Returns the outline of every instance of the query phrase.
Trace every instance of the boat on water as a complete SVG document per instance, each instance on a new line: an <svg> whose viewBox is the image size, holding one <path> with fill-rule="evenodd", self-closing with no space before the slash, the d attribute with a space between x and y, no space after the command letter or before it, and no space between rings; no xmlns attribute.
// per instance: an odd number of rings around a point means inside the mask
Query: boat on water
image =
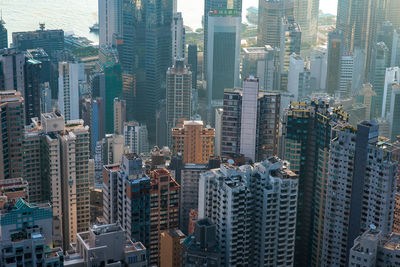
<svg viewBox="0 0 400 267"><path fill-rule="evenodd" d="M92 32L99 32L99 24L97 23L96 22L93 26L89 27L91 33Z"/></svg>

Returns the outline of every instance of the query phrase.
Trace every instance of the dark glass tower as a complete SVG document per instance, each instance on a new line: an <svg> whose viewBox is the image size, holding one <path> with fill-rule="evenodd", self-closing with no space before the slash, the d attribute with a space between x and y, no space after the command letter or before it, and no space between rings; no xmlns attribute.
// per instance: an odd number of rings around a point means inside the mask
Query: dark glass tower
<svg viewBox="0 0 400 267"><path fill-rule="evenodd" d="M192 73L192 89L196 89L197 87L197 70L198 60L197 55L198 57L197 45L189 45L188 48L188 64Z"/></svg>
<svg viewBox="0 0 400 267"><path fill-rule="evenodd" d="M171 65L171 46L172 38L170 29L173 15L173 0L146 0L138 2L129 0L123 0L122 11L122 46L121 61L123 69L123 88L128 110L128 120L134 119L147 124L150 135L150 139L154 141L155 135L155 120L156 108L161 100L165 95L165 75L167 70Z"/></svg>
<svg viewBox="0 0 400 267"><path fill-rule="evenodd" d="M40 80L42 67L42 63L40 61L33 59L27 59L24 66L24 77L25 79L24 84L25 88L24 89L25 111L25 124L28 125L31 123L31 119L37 117L35 118L40 118L41 111L40 108L40 86L41 82Z"/></svg>
<svg viewBox="0 0 400 267"><path fill-rule="evenodd" d="M0 49L9 47L8 46L8 34L7 30L4 25L5 25L5 21L1 18L0 19Z"/></svg>

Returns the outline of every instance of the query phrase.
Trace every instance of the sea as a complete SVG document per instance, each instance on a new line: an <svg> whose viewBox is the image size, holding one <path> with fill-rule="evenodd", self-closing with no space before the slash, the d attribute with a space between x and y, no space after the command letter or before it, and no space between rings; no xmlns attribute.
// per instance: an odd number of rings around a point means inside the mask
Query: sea
<svg viewBox="0 0 400 267"><path fill-rule="evenodd" d="M63 29L66 33L84 37L90 40L95 44L98 43L98 35L90 32L89 27L98 21L98 0L0 0L0 11L2 19L6 22L6 26L9 36L9 42L11 42L11 32L35 30L39 28L39 23L45 23L46 29ZM184 24L194 29L200 28L203 12L204 0L178 0L178 11L183 12ZM320 8L326 13L336 14L336 10L337 0L320 0ZM243 11L245 16L246 9L252 6L258 7L258 0L243 0Z"/></svg>

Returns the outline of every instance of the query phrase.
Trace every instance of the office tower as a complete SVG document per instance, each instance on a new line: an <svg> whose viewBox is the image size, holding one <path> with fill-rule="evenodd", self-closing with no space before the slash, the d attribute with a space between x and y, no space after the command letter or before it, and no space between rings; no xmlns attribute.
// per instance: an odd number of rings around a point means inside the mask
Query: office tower
<svg viewBox="0 0 400 267"><path fill-rule="evenodd" d="M84 265L98 266L106 264L109 265L117 266L138 267L147 266L146 249L141 242L134 242L129 239L126 239L126 232L117 224L107 224L105 225L93 225L87 232L81 232L77 234L77 244L73 248L70 254L65 256L64 263L65 266L75 266L80 263Z"/></svg>
<svg viewBox="0 0 400 267"><path fill-rule="evenodd" d="M48 195L53 208L53 215L60 219L63 238L63 247L67 248L71 242L76 242L76 233L88 230L89 224L89 163L89 127L83 125L83 120L70 121L65 124L63 116L58 113L46 113L41 116L43 134L44 132L42 147L42 164L43 180L47 182L41 185L47 187L42 190Z"/></svg>
<svg viewBox="0 0 400 267"><path fill-rule="evenodd" d="M337 95L342 98L349 98L354 97L361 88L362 88L364 80L364 72L365 54L361 49L356 48L353 52L343 52L340 62L340 67L339 71L340 75L338 84L339 84Z"/></svg>
<svg viewBox="0 0 400 267"><path fill-rule="evenodd" d="M386 10L385 19L391 22L396 29L400 29L400 20L398 16L399 12L400 12L399 5L399 1L397 0L389 0L386 6L385 12Z"/></svg>
<svg viewBox="0 0 400 267"><path fill-rule="evenodd" d="M384 42L375 44L377 45L374 47L373 56L374 56L373 60L373 64L370 68L373 70L373 74L371 74L372 80L373 89L376 93L375 101L373 111L373 118L380 117L383 105L384 93L384 88L386 68L389 67L388 60L388 49Z"/></svg>
<svg viewBox="0 0 400 267"><path fill-rule="evenodd" d="M388 49L388 64L391 64L391 61L393 49L393 44L395 39L395 35L397 34L396 30L393 26L393 24L389 21L383 21L382 25L377 33L376 41L377 43L384 42Z"/></svg>
<svg viewBox="0 0 400 267"><path fill-rule="evenodd" d="M199 189L199 218L208 218L216 227L216 242L221 252L221 266L249 265L254 266L294 266L294 246L298 180L296 175L288 169L287 163L273 157L268 160L254 165L238 167L222 165L220 169L214 169L201 175ZM232 217L237 219L230 221Z"/></svg>
<svg viewBox="0 0 400 267"><path fill-rule="evenodd" d="M156 144L159 146L167 146L168 144L168 135L166 134L167 130L167 103L166 99L162 100L161 99L159 106L157 107L156 118Z"/></svg>
<svg viewBox="0 0 400 267"><path fill-rule="evenodd" d="M21 197L17 202L1 209L0 215L1 223L0 227L2 242L0 245L0 266L7 266L15 265L22 266L31 266L43 265L48 266L63 265L63 251L58 247L53 247L52 219L53 218L50 204L35 204L26 202Z"/></svg>
<svg viewBox="0 0 400 267"><path fill-rule="evenodd" d="M123 85L122 84L122 72L121 65L117 63L116 64L110 63L106 63L103 68L104 68L105 80L105 94L104 98L105 102L104 101L105 109L105 130L107 134L114 133L115 129L114 128L114 122L115 117L114 110L114 99L122 96ZM128 114L128 101L126 101L127 112Z"/></svg>
<svg viewBox="0 0 400 267"><path fill-rule="evenodd" d="M148 0L139 2L135 2L128 0L123 0L122 23L122 38L123 42L120 56L125 78L124 91L129 93L131 100L127 99L128 115L128 120L137 120L142 123L146 123L149 130L150 138L154 143L155 137L155 121L156 109L153 107L164 97L165 87L165 77L167 69L172 65L171 55L172 47L172 37L171 26L173 19L173 0L163 0L156 2Z"/></svg>
<svg viewBox="0 0 400 267"><path fill-rule="evenodd" d="M316 51L311 53L310 59L310 63L311 85L311 89L313 92L318 91L325 91L326 86L327 72L327 54L325 50L323 51Z"/></svg>
<svg viewBox="0 0 400 267"><path fill-rule="evenodd" d="M25 87L24 89L25 109L25 124L28 125L31 123L31 119L37 117L35 118L40 118L41 111L40 106L40 88L41 90L40 83L41 83L40 79L41 69L42 67L41 62L33 59L27 59L24 66L24 79L25 79L24 83Z"/></svg>
<svg viewBox="0 0 400 267"><path fill-rule="evenodd" d="M304 59L300 56L293 53L290 57L290 65L288 75L288 79L287 92L293 95L294 101L298 101L305 98L311 94L311 86L310 82L311 76L310 70L307 69ZM287 103L282 100L282 104L284 108L288 106L291 103Z"/></svg>
<svg viewBox="0 0 400 267"><path fill-rule="evenodd" d="M148 133L146 125L141 125L137 122L128 122L124 123L124 131L123 129L124 136L124 145L129 148L129 152L138 154L147 153L150 151L148 139Z"/></svg>
<svg viewBox="0 0 400 267"><path fill-rule="evenodd" d="M207 219L197 220L194 227L194 234L187 237L183 243L182 250L182 266L186 267L205 266L220 266L220 252L217 246L216 241L216 225L212 223Z"/></svg>
<svg viewBox="0 0 400 267"><path fill-rule="evenodd" d="M168 69L167 74L167 129L168 143L171 144L171 129L177 126L178 121L183 119L187 120L191 120L192 106L192 74L190 70L184 65L184 59L180 58L175 60L174 66Z"/></svg>
<svg viewBox="0 0 400 267"><path fill-rule="evenodd" d="M343 55L344 47L343 33L338 30L328 33L328 52L327 67L327 71L326 92L330 95L334 95L337 91L339 87L340 68L340 64L341 56Z"/></svg>
<svg viewBox="0 0 400 267"><path fill-rule="evenodd" d="M263 47L261 46L269 45L273 47L280 47L281 39L281 24L283 18L293 18L294 12L294 1L282 0L277 1L271 0L259 0L258 23L258 28L257 45Z"/></svg>
<svg viewBox="0 0 400 267"><path fill-rule="evenodd" d="M86 79L84 71L84 63L64 62L59 62L59 69L58 88L59 90L58 95L59 105L59 109L61 113L64 117L66 121L79 119L79 105L80 91L82 87L86 82Z"/></svg>
<svg viewBox="0 0 400 267"><path fill-rule="evenodd" d="M46 30L44 24L40 24L40 29L35 31L21 32L13 32L12 37L13 47L19 50L19 51L23 51L29 49L43 48L48 55L53 58L55 57L55 52L64 50L64 30Z"/></svg>
<svg viewBox="0 0 400 267"><path fill-rule="evenodd" d="M57 96L56 91L57 87L55 83L59 81L57 81L58 76L53 69L53 68L50 57L49 56L42 48L38 48L34 49L29 49L24 53L28 61L28 59L32 59L40 62L41 64L40 79L40 83L49 83L53 91L54 97L56 97Z"/></svg>
<svg viewBox="0 0 400 267"><path fill-rule="evenodd" d="M280 92L259 92L258 87L255 93L253 86L258 83L258 78L246 78L243 84L243 90L226 90L224 94L224 102L222 120L221 155L224 156L235 157L235 155L241 154L247 150L245 155L254 161L259 161L264 160L271 156L277 155L278 149L278 142L279 120L281 97ZM246 104L243 100L246 94L253 95L246 99L251 99L252 105ZM256 130L250 139L248 136L248 131ZM242 139L246 144L246 148L242 148ZM256 139L251 144L249 142L252 137ZM245 125L241 124L245 121ZM245 105L248 108L244 109ZM249 138L249 140L244 139Z"/></svg>
<svg viewBox="0 0 400 267"><path fill-rule="evenodd" d="M92 109L91 114L91 123L90 127L91 139L91 155L93 156L95 153L96 146L97 142L103 139L105 131L104 126L104 103L103 98L96 97L98 98L92 98L91 109Z"/></svg>
<svg viewBox="0 0 400 267"><path fill-rule="evenodd" d="M114 121L113 119L114 125L114 133L118 135L122 135L123 134L123 130L124 124L126 121L126 101L118 98L115 98L114 101Z"/></svg>
<svg viewBox="0 0 400 267"><path fill-rule="evenodd" d="M243 49L244 53L242 72L242 80L251 76L259 78L260 84L259 83L260 90L280 90L280 72L279 49L267 45L263 47L247 47Z"/></svg>
<svg viewBox="0 0 400 267"><path fill-rule="evenodd" d="M206 164L184 164L184 165L180 172L180 223L179 227L185 234L189 234L188 228L189 224L190 212L193 210L197 210L198 206L198 199L199 197L198 192L200 175L210 169Z"/></svg>
<svg viewBox="0 0 400 267"><path fill-rule="evenodd" d="M117 0L98 0L98 11L99 17L98 15L99 31L99 46L101 47L108 46L112 46L116 44L116 40L121 34L121 28L122 24L121 20L122 18L121 14L122 10L122 5L121 7L122 2Z"/></svg>
<svg viewBox="0 0 400 267"><path fill-rule="evenodd" d="M204 52L203 57L204 55L204 60L203 65L207 67L208 57L208 50L212 50L212 47L209 47L208 41L209 35L208 33L209 29L208 24L209 26L209 15L208 17L209 12L220 9L233 9L238 10L239 13L243 12L242 11L242 0L205 0L204 3L204 12L203 17L204 23L203 27L204 31ZM203 72L207 81L207 72Z"/></svg>
<svg viewBox="0 0 400 267"><path fill-rule="evenodd" d="M392 67L399 66L400 64L400 30L396 30L393 34L392 50L391 57L391 61L390 66Z"/></svg>
<svg viewBox="0 0 400 267"><path fill-rule="evenodd" d="M335 137L331 142L331 151L329 157L329 172L327 184L326 205L323 245L321 261L321 266L348 266L350 251L354 241L362 231L366 231L368 226L373 225L384 234L391 233L392 229L396 179L398 172L398 162L392 160L393 150L393 145L378 140L378 126L371 122L364 121L357 125L357 129L349 126L335 128Z"/></svg>
<svg viewBox="0 0 400 267"><path fill-rule="evenodd" d="M14 178L22 177L23 169L23 162L22 143L24 132L24 100L20 92L12 91L0 91L0 118L2 122L0 129L1 140L0 143L1 150L0 151L0 180Z"/></svg>
<svg viewBox="0 0 400 267"><path fill-rule="evenodd" d="M296 21L300 26L302 30L302 42L308 45L312 45L316 43L317 39L318 26L319 6L319 0L294 0L294 17Z"/></svg>
<svg viewBox="0 0 400 267"><path fill-rule="evenodd" d="M325 212L325 186L327 179L329 153L332 127L337 124L340 125L347 121L347 114L340 108L333 108L323 101L313 101L309 104L302 102L296 103L292 103L285 111L282 129L282 134L283 138L282 142L283 152L282 157L291 163L290 167L292 171L299 175L299 194L297 214L295 263L300 263L305 266L312 265L318 266L320 263L321 255L320 255L323 231L323 219Z"/></svg>
<svg viewBox="0 0 400 267"><path fill-rule="evenodd" d="M393 85L400 85L400 68L398 67L392 67L386 69L384 79L384 84L383 97L382 106L381 117L383 118L387 118L387 114L389 113L390 109L391 100L392 88Z"/></svg>
<svg viewBox="0 0 400 267"><path fill-rule="evenodd" d="M183 159L184 163L205 164L207 163L210 157L214 155L214 146L215 130L208 126L204 128L202 121L184 121L182 128L172 128L172 151L175 155L179 153L183 154Z"/></svg>
<svg viewBox="0 0 400 267"><path fill-rule="evenodd" d="M190 44L188 46L188 66L190 70L192 73L192 89L197 89L197 83L198 65L198 51L197 45L191 44Z"/></svg>
<svg viewBox="0 0 400 267"><path fill-rule="evenodd" d="M217 11L207 13L208 18L207 41L207 54L206 67L207 79L208 101L208 108L217 107L222 106L223 96L224 89L239 87L239 59L241 39L240 40L241 22L241 13L237 10L215 10Z"/></svg>
<svg viewBox="0 0 400 267"><path fill-rule="evenodd" d="M171 23L172 39L172 59L173 61L177 59L184 59L185 57L186 42L185 37L185 30L181 11L177 13L174 13L173 18L172 25Z"/></svg>
<svg viewBox="0 0 400 267"><path fill-rule="evenodd" d="M215 111L215 153L213 153L217 156L221 156L221 152L222 134L222 124L223 108L217 108Z"/></svg>
<svg viewBox="0 0 400 267"><path fill-rule="evenodd" d="M161 266L170 267L180 267L182 259L182 243L186 237L181 230L177 229L170 229L161 233L160 250L160 262Z"/></svg>
<svg viewBox="0 0 400 267"><path fill-rule="evenodd" d="M1 16L0 21L0 49L7 48L8 48L8 33L6 28L5 27L5 21L4 21Z"/></svg>
<svg viewBox="0 0 400 267"><path fill-rule="evenodd" d="M22 53L14 49L5 49L0 51L0 62L2 71L0 73L0 90L15 90L21 92L23 95L24 81L24 73L25 55Z"/></svg>
<svg viewBox="0 0 400 267"><path fill-rule="evenodd" d="M383 235L381 231L377 230L375 226L371 224L370 228L361 235L355 240L350 252L349 262L349 266L356 266L360 265L373 266L395 266L400 265L399 256L400 258L399 244L400 246L400 237L398 234L394 233L386 235Z"/></svg>
<svg viewBox="0 0 400 267"><path fill-rule="evenodd" d="M150 245L148 248L150 251L150 263L160 265L160 249L161 233L166 230L176 228L179 226L179 195L180 187L178 183L176 182L167 169L158 169L150 172L150 179L151 187L150 192L151 196L150 203Z"/></svg>
<svg viewBox="0 0 400 267"><path fill-rule="evenodd" d="M288 82L288 75L290 63L290 56L294 53L300 56L301 38L302 34L299 25L291 18L283 18L282 21L280 40L280 61L281 77L280 86L279 90L286 91Z"/></svg>
<svg viewBox="0 0 400 267"><path fill-rule="evenodd" d="M397 140L397 136L399 136L400 134L400 124L399 126L400 120L400 109L399 105L400 101L400 85L392 85L391 93L390 112L387 118L389 122L390 128L390 139L393 141Z"/></svg>
<svg viewBox="0 0 400 267"><path fill-rule="evenodd" d="M363 98L363 102L362 102L366 108L365 118L368 119L373 119L371 118L372 100L374 96L376 96L375 90L374 92L372 89L372 85L369 83L365 84L364 84L363 88L360 92L359 90L359 95Z"/></svg>

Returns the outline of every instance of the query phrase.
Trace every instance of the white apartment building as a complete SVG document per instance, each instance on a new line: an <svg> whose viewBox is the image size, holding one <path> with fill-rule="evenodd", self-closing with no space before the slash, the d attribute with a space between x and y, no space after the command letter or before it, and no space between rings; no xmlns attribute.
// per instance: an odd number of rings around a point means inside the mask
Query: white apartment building
<svg viewBox="0 0 400 267"><path fill-rule="evenodd" d="M199 218L207 218L217 226L217 243L221 251L221 260L222 266L294 266L294 250L298 184L297 176L289 170L288 162L273 157L261 163L257 163L253 166L247 165L239 167L228 165L223 165L219 168L206 172L201 175L199 186Z"/></svg>
<svg viewBox="0 0 400 267"><path fill-rule="evenodd" d="M138 122L127 122L125 123L124 124L124 131L123 129L124 137L124 143L125 147L127 147L130 153L137 153L135 154L147 153L150 151L148 139L148 133L147 126L142 124L141 126Z"/></svg>
<svg viewBox="0 0 400 267"><path fill-rule="evenodd" d="M185 30L181 11L173 14L173 18L171 26L172 30L172 60L179 59L184 59L185 57Z"/></svg>
<svg viewBox="0 0 400 267"><path fill-rule="evenodd" d="M349 252L360 231L365 231L369 225L373 225L384 234L390 233L392 229L395 197L395 189L398 165L392 158L394 148L391 144L381 141L378 137L379 127L375 124L368 122L361 122L356 129L349 125L345 126L338 126L334 128L334 138L331 142L331 150L329 160L329 168L327 188L323 244L322 249L322 266L347 266Z"/></svg>

